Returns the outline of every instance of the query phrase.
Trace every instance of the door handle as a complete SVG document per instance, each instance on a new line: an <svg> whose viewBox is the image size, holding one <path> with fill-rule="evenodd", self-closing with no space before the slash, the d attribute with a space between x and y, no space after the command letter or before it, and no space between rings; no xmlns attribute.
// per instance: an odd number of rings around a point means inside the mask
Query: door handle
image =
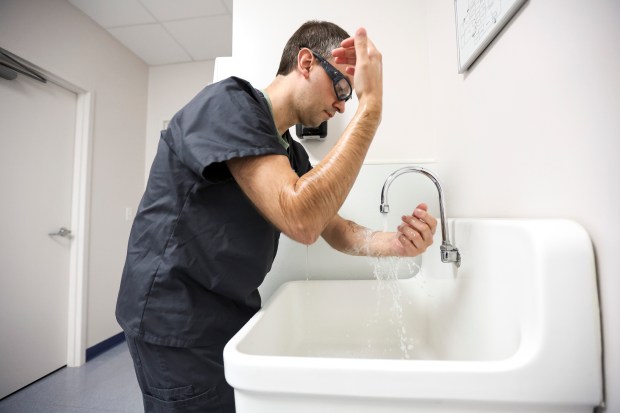
<svg viewBox="0 0 620 413"><path fill-rule="evenodd" d="M72 231L64 227L61 227L57 232L47 234L50 236L58 236L67 238L71 238L72 237L71 232Z"/></svg>

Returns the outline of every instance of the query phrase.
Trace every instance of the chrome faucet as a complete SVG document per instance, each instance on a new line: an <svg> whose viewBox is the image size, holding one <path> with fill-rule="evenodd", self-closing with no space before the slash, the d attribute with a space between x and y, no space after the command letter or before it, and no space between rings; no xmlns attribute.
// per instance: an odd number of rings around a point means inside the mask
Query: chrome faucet
<svg viewBox="0 0 620 413"><path fill-rule="evenodd" d="M382 188L381 197L380 212L386 215L389 211L389 206L387 196L389 188L394 179L403 174L413 172L420 173L428 177L435 185L438 191L439 196L440 216L441 221L442 243L440 247L441 255L441 261L445 263L454 263L458 267L460 266L461 258L459 250L451 244L446 221L444 201L442 188L437 178L429 171L421 167L413 166L409 166L398 169L388 176Z"/></svg>

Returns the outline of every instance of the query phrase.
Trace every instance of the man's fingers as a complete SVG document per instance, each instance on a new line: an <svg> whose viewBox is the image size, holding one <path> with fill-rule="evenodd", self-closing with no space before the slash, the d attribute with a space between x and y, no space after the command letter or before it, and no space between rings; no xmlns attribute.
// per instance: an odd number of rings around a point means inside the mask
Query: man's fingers
<svg viewBox="0 0 620 413"><path fill-rule="evenodd" d="M354 44L355 48L356 56L359 59L361 55L364 57L368 54L367 45L368 41L366 29L362 28L357 29L355 36L355 40ZM360 56L360 52L362 53Z"/></svg>

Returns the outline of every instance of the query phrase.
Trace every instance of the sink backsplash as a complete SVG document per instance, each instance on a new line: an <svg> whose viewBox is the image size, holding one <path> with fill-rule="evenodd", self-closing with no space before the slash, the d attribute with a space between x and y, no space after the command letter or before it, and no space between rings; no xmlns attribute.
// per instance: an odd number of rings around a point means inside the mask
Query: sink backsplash
<svg viewBox="0 0 620 413"><path fill-rule="evenodd" d="M394 231L399 224L402 215L410 214L419 203L424 202L429 206L429 210L434 216L439 217L439 206L436 188L428 178L417 174L412 174L402 177L393 183L390 193L390 214L384 215L379 212L381 189L386 178L396 169L410 165L419 165L435 172L433 163L374 163L364 164L356 181L347 199L340 210L340 214L343 218L350 219L374 231L383 230L386 226L388 231ZM333 249L321 238L314 244L308 247L291 240L282 234L277 256L273 264L272 269L259 289L264 302L284 282L296 280L341 279L374 279L376 259L343 254ZM421 262L421 256L410 259L401 259L398 263L398 279L409 278L415 275ZM449 194L446 194L447 202L449 212Z"/></svg>

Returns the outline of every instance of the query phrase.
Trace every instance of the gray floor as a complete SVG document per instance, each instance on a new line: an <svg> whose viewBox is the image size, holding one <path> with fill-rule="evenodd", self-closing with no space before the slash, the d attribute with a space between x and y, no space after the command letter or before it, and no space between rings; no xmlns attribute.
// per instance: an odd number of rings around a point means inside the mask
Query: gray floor
<svg viewBox="0 0 620 413"><path fill-rule="evenodd" d="M105 412L128 413L139 413L143 412L141 395L134 372L132 362L125 341L111 349L89 361L79 368L64 368L52 374L0 401L0 413L101 413Z"/></svg>

